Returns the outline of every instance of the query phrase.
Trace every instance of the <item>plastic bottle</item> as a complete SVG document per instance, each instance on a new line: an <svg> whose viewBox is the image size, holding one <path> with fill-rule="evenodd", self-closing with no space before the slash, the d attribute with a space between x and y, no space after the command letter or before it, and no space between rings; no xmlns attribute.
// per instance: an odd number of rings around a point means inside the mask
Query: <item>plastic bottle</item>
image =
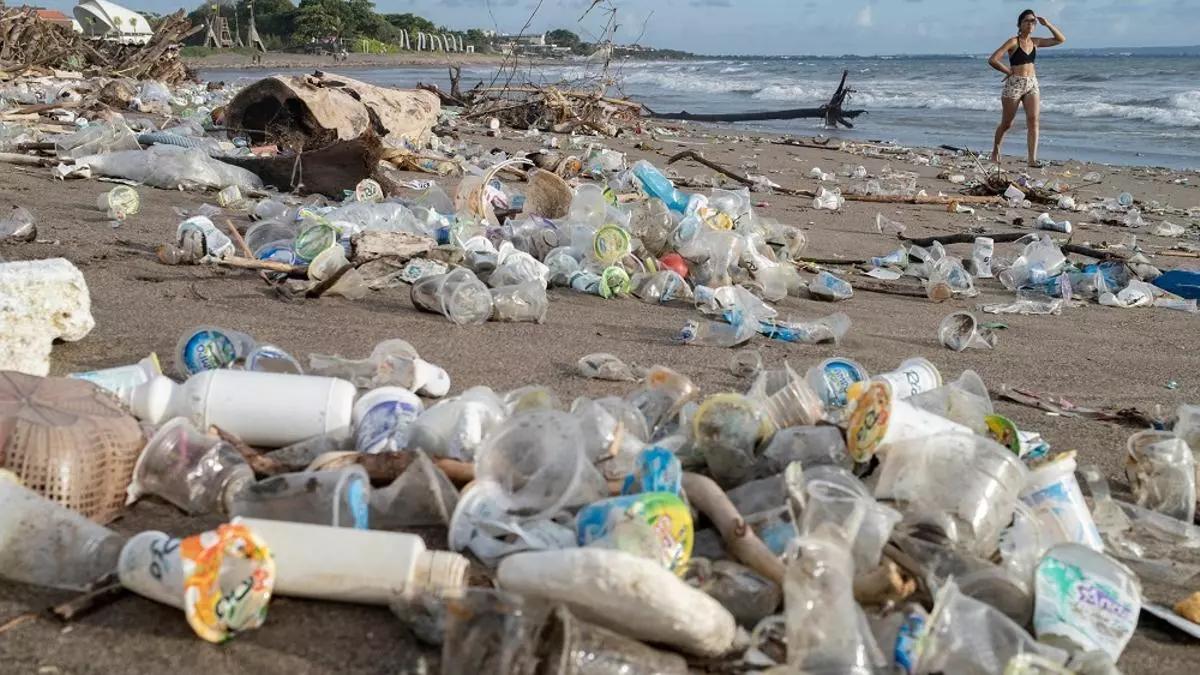
<svg viewBox="0 0 1200 675"><path fill-rule="evenodd" d="M823 271L816 276L808 287L809 292L815 299L829 301L838 301L848 299L853 296L853 287L846 281L827 272Z"/></svg>
<svg viewBox="0 0 1200 675"><path fill-rule="evenodd" d="M59 505L11 481L0 479L0 560L0 579L70 590L83 590L102 577L114 571L122 543L120 538L115 532L88 519L78 512Z"/></svg>
<svg viewBox="0 0 1200 675"><path fill-rule="evenodd" d="M215 370L196 374L180 386L166 377L157 377L133 392L130 407L141 420L155 424L176 416L187 417L197 428L204 429L214 425L239 437L248 444L265 447L282 447L308 438L349 428L356 389L348 382L333 378L245 371Z"/></svg>
<svg viewBox="0 0 1200 675"><path fill-rule="evenodd" d="M683 214L687 209L689 199L688 195L676 189L672 182L647 161L641 160L634 164L632 171L641 183L643 189L649 196L657 198L664 202L672 210Z"/></svg>
<svg viewBox="0 0 1200 675"><path fill-rule="evenodd" d="M446 551L428 551L421 537L412 534L364 530L249 518L235 518L232 523L245 525L267 544L277 564L275 591L279 595L368 604L385 605L399 596L410 597L421 592L445 593L465 587L468 562L462 555Z"/></svg>

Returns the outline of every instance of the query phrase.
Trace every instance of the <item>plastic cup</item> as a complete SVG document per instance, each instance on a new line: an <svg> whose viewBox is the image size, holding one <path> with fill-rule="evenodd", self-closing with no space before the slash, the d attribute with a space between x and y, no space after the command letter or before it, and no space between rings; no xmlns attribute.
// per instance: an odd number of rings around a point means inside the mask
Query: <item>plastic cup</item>
<svg viewBox="0 0 1200 675"><path fill-rule="evenodd" d="M413 393L403 387L382 387L373 390L359 398L353 409L352 418L355 430L355 443L357 451L371 454L401 450L407 447L409 428L424 409L422 401Z"/></svg>
<svg viewBox="0 0 1200 675"><path fill-rule="evenodd" d="M1071 542L1085 545L1095 550L1103 552L1104 544L1075 476L1076 464L1073 451L1063 454L1031 471L1021 492L1020 499L1033 510L1036 517L1045 525L1041 530L1058 540L1053 543Z"/></svg>
<svg viewBox="0 0 1200 675"><path fill-rule="evenodd" d="M704 458L714 478L724 486L736 485L746 481L755 461L755 450L762 437L770 431L770 422L756 401L740 394L724 393L708 397L701 404L692 421L692 436L694 445Z"/></svg>
<svg viewBox="0 0 1200 675"><path fill-rule="evenodd" d="M300 229L295 238L294 245L295 253L300 260L307 261L314 260L320 253L333 246L337 246L337 230L330 224L323 221L310 222Z"/></svg>
<svg viewBox="0 0 1200 675"><path fill-rule="evenodd" d="M361 466L355 465L338 470L298 472L278 475L248 485L237 494L231 495L229 512L231 516L310 523L338 527L368 528L370 485L367 473Z"/></svg>
<svg viewBox="0 0 1200 675"><path fill-rule="evenodd" d="M1193 453L1200 451L1200 405L1185 405L1180 406L1177 412L1177 421L1174 428L1175 435L1188 444Z"/></svg>
<svg viewBox="0 0 1200 675"><path fill-rule="evenodd" d="M513 509L533 519L554 517L565 508L591 503L608 495L602 477L590 463L584 451L586 445L581 427L573 415L557 410L540 410L511 417L486 438L476 454L476 478L500 484L510 498Z"/></svg>
<svg viewBox="0 0 1200 675"><path fill-rule="evenodd" d="M186 238L193 236L200 236L204 243L205 254L217 257L222 257L234 252L234 245L229 236L219 230L211 220L204 216L194 216L181 222L177 230L176 240L182 245Z"/></svg>
<svg viewBox="0 0 1200 675"><path fill-rule="evenodd" d="M985 385L974 371L966 370L956 381L926 392L909 397L906 402L918 408L938 415L970 428L978 433L987 434L989 429L988 418L993 415L994 409Z"/></svg>
<svg viewBox="0 0 1200 675"><path fill-rule="evenodd" d="M976 237L972 253L972 261L976 278L993 278L992 263L995 247L994 239L985 237Z"/></svg>
<svg viewBox="0 0 1200 675"><path fill-rule="evenodd" d="M381 201L384 195L383 189L377 181L368 178L361 181L355 186L354 195L356 201L372 203Z"/></svg>
<svg viewBox="0 0 1200 675"><path fill-rule="evenodd" d="M960 542L966 549L984 558L995 551L1001 529L1010 521L1020 493L1027 481L1027 471L1024 465L1012 452L990 440L967 432L946 432L893 444L884 458L875 490L875 498L898 502L907 514L922 517L929 515L948 517L957 527Z"/></svg>
<svg viewBox="0 0 1200 675"><path fill-rule="evenodd" d="M158 496L192 515L215 513L227 510L230 498L245 486L254 482L254 472L234 448L217 437L204 434L195 428L186 418L178 417L163 424L149 441L139 457L128 492L128 504L145 495Z"/></svg>
<svg viewBox="0 0 1200 675"><path fill-rule="evenodd" d="M857 462L865 462L873 455L886 453L893 444L945 433L972 433L971 429L941 416L911 405L906 401L896 398L889 383L877 381L869 383L856 400L847 427L847 444L851 457Z"/></svg>
<svg viewBox="0 0 1200 675"><path fill-rule="evenodd" d="M1042 641L1065 641L1072 651L1090 651L1101 650L1116 662L1136 630L1142 605L1141 586L1137 576L1125 566L1108 556L1084 546L1069 543L1058 545L1047 551L1037 569L1035 610L1033 622L1035 635Z"/></svg>
<svg viewBox="0 0 1200 675"><path fill-rule="evenodd" d="M678 655L652 648L638 641L576 618L564 606L558 606L550 616L538 640L538 655L544 672L559 675L604 675L618 673L625 675L685 675L689 672L686 660Z"/></svg>
<svg viewBox="0 0 1200 675"><path fill-rule="evenodd" d="M455 323L461 325L485 323L491 317L493 310L493 300L487 286L477 278L471 271L464 268L458 268L445 274L435 275L422 278L411 286L411 299L414 305L423 310L441 314Z"/></svg>
<svg viewBox="0 0 1200 675"><path fill-rule="evenodd" d="M853 463L847 451L846 443L839 428L832 426L797 426L779 430L774 434L764 450L755 475L773 475L783 471L791 462L800 462L807 472L810 467L829 465L849 468Z"/></svg>
<svg viewBox="0 0 1200 675"><path fill-rule="evenodd" d="M319 253L310 263L308 267L308 275L311 280L318 281L329 279L344 267L350 264L345 255L344 249L339 245L334 245ZM356 267L345 272L326 292L327 294L340 295L349 299L358 299L365 296L367 292L366 282L361 273Z"/></svg>
<svg viewBox="0 0 1200 675"><path fill-rule="evenodd" d="M757 350L752 348L746 348L734 352L730 364L731 373L739 377L754 377L763 367L763 361L761 353Z"/></svg>
<svg viewBox="0 0 1200 675"><path fill-rule="evenodd" d="M12 581L69 590L86 590L91 584L114 571L123 540L114 532L88 519L76 511L63 507L12 481L0 478L0 577Z"/></svg>
<svg viewBox="0 0 1200 675"><path fill-rule="evenodd" d="M295 225L282 223L271 220L266 220L255 224L248 229L244 235L244 239L249 249L258 257L258 253L268 245L273 248L280 247L285 247L289 249L296 236L297 232Z"/></svg>
<svg viewBox="0 0 1200 675"><path fill-rule="evenodd" d="M904 398L932 390L942 386L943 379L941 373L933 363L921 357L913 357L901 363L897 369L892 371L875 375L873 379L884 380L892 385L892 390L898 398Z"/></svg>
<svg viewBox="0 0 1200 675"><path fill-rule="evenodd" d="M455 551L469 550L486 565L493 566L503 557L517 552L535 550L552 550L577 547L577 537L573 529L544 518L527 518L516 515L517 510L504 487L490 480L477 480L461 494L447 529L448 547Z"/></svg>
<svg viewBox="0 0 1200 675"><path fill-rule="evenodd" d="M1139 506L1191 523L1195 513L1196 489L1196 468L1195 459L1186 443L1170 432L1150 430L1134 433L1127 441L1128 464L1125 468Z"/></svg>
<svg viewBox="0 0 1200 675"><path fill-rule="evenodd" d="M607 265L611 265L617 262L629 254L631 249L631 240L628 232L616 225L606 225L597 230L593 242L593 251L597 260Z"/></svg>
<svg viewBox="0 0 1200 675"><path fill-rule="evenodd" d="M545 287L535 279L519 284L490 289L494 310L491 320L506 322L527 322L544 323L549 304Z"/></svg>
<svg viewBox="0 0 1200 675"><path fill-rule="evenodd" d="M546 609L519 595L496 590L472 588L464 591L460 596L447 598L445 636L443 644L441 671L442 675L461 675L465 673L483 673L499 675L516 675L535 671L535 638L540 632L546 616Z"/></svg>
<svg viewBox="0 0 1200 675"><path fill-rule="evenodd" d="M229 185L218 192L217 197L217 201L220 206L226 208L235 206L242 202L244 197L238 185Z"/></svg>
<svg viewBox="0 0 1200 675"><path fill-rule="evenodd" d="M206 370L215 370L229 367L239 359L244 357L256 346L253 338L245 333L212 326L197 326L185 332L177 344L175 353L176 372L185 379L196 373Z"/></svg>
<svg viewBox="0 0 1200 675"><path fill-rule="evenodd" d="M282 349L273 345L266 344L255 347L246 357L245 369L251 371L303 375L303 369L298 360Z"/></svg>
<svg viewBox="0 0 1200 675"><path fill-rule="evenodd" d="M793 376L787 385L774 392L763 401L763 410L776 429L785 429L790 427L812 425L823 419L825 412L821 399L804 379Z"/></svg>
<svg viewBox="0 0 1200 675"><path fill-rule="evenodd" d="M245 526L233 524L180 540L158 531L142 532L129 540L120 552L117 570L121 584L126 588L155 601L184 610L189 623L198 635L209 642L220 643L241 632L259 627L264 622L275 579L275 563L265 544Z"/></svg>
<svg viewBox="0 0 1200 675"><path fill-rule="evenodd" d="M96 201L99 209L117 220L123 220L128 216L137 214L140 209L140 199L138 193L132 187L122 185L116 187L109 191L101 194Z"/></svg>
<svg viewBox="0 0 1200 675"><path fill-rule="evenodd" d="M939 327L939 338L943 345L956 352L961 352L968 348L983 348L990 349L994 348L996 341L996 336L991 330L980 327L976 318L968 312L956 312L944 318Z"/></svg>

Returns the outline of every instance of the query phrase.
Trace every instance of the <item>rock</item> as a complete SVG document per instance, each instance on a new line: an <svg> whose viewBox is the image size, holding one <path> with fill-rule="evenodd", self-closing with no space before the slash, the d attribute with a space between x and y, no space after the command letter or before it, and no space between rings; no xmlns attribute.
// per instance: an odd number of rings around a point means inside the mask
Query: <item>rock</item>
<svg viewBox="0 0 1200 675"><path fill-rule="evenodd" d="M358 262L365 262L385 257L398 259L402 261L430 252L437 243L430 238L399 231L378 231L370 230L355 234L352 238L353 250L353 261Z"/></svg>

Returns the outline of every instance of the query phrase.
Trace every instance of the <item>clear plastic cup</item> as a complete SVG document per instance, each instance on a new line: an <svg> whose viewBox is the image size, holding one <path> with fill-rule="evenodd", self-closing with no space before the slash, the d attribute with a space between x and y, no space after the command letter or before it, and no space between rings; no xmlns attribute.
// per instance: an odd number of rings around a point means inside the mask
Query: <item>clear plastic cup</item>
<svg viewBox="0 0 1200 675"><path fill-rule="evenodd" d="M763 401L764 412L776 429L785 429L789 427L815 424L823 418L825 412L821 398L805 380L793 374L788 384L766 397Z"/></svg>
<svg viewBox="0 0 1200 675"><path fill-rule="evenodd" d="M499 287L491 289L493 308L492 320L504 322L525 322L544 323L549 304L545 287L535 279L519 284Z"/></svg>
<svg viewBox="0 0 1200 675"><path fill-rule="evenodd" d="M139 458L128 491L130 503L145 495L158 496L193 516L227 511L231 497L244 487L254 481L254 472L234 448L217 437L207 435L198 430L185 418L177 417L163 424L149 441Z"/></svg>
<svg viewBox="0 0 1200 675"><path fill-rule="evenodd" d="M742 483L748 478L756 458L755 451L762 437L770 431L770 424L757 400L735 393L722 393L705 398L692 421L692 437L695 448L704 458L710 471L717 482L726 487Z"/></svg>
<svg viewBox="0 0 1200 675"><path fill-rule="evenodd" d="M968 348L983 348L990 349L994 348L996 341L996 336L991 330L980 327L976 318L970 312L956 312L944 318L939 327L939 338L943 345L956 352L961 352Z"/></svg>
<svg viewBox="0 0 1200 675"><path fill-rule="evenodd" d="M538 658L545 672L560 675L598 675L619 673L623 675L685 675L689 672L686 660L681 656L653 648L633 639L576 618L564 606L558 606L551 614L538 639Z"/></svg>
<svg viewBox="0 0 1200 675"><path fill-rule="evenodd" d="M483 323L490 319L493 311L493 303L492 296L487 286L477 278L471 271L464 268L458 268L445 274L424 277L411 286L411 299L414 305L423 310L441 314L457 324L462 325Z"/></svg>
<svg viewBox="0 0 1200 675"><path fill-rule="evenodd" d="M447 598L445 636L442 648L441 675L461 675L465 673L484 673L499 675L517 675L533 672L536 661L536 639L542 628L547 612L546 608L520 595L492 589L470 588L458 595Z"/></svg>
<svg viewBox="0 0 1200 675"><path fill-rule="evenodd" d="M880 562L882 551L894 527L903 518L899 512L854 489L832 482L821 480L811 480L805 485L806 499L800 528L802 534L815 534L825 524L833 524L846 532L851 548L856 571L862 572L874 569Z"/></svg>
<svg viewBox="0 0 1200 675"><path fill-rule="evenodd" d="M1188 445L1172 432L1145 430L1133 434L1128 440L1126 473L1133 487L1133 491L1139 506L1191 523L1195 514L1196 490L1196 468L1195 459Z"/></svg>
<svg viewBox="0 0 1200 675"><path fill-rule="evenodd" d="M250 371L277 373L284 373L302 375L304 371L298 360L282 349L273 345L264 344L257 346L247 354L245 368Z"/></svg>
<svg viewBox="0 0 1200 675"><path fill-rule="evenodd" d="M307 274L312 281L321 281L331 278L340 270L350 264L345 255L344 249L339 245L333 245L321 252L310 262ZM343 273L335 284L325 292L329 294L338 295L351 299L358 299L364 297L367 293L366 281L357 268L353 268Z"/></svg>
<svg viewBox="0 0 1200 675"><path fill-rule="evenodd" d="M69 590L84 591L94 582L116 570L118 556L123 542L115 532L88 519L78 512L59 505L11 481L0 479L0 561L0 577L12 581Z"/></svg>
<svg viewBox="0 0 1200 675"><path fill-rule="evenodd" d="M1028 473L1024 465L1011 451L990 440L974 434L947 432L891 444L884 458L875 490L876 499L896 501L907 516L921 517L923 513L945 516L957 525L960 541L966 549L985 558L995 551L1001 529L1010 521Z"/></svg>
<svg viewBox="0 0 1200 675"><path fill-rule="evenodd" d="M231 516L309 523L339 527L369 528L370 483L366 472L361 466L355 465L338 470L301 472L277 475L249 485L235 495L231 495L229 512Z"/></svg>
<svg viewBox="0 0 1200 675"><path fill-rule="evenodd" d="M986 434L988 430L987 418L994 413L994 409L986 388L981 379L974 371L966 370L959 379L938 388L911 396L906 402L915 407L940 416L972 429L977 433Z"/></svg>
<svg viewBox="0 0 1200 675"><path fill-rule="evenodd" d="M848 453L846 444L840 429L833 426L797 426L777 431L762 453L762 458L759 463L761 469L755 473L762 475L772 475L784 470L788 464L799 461L807 473L809 468L824 465L830 465L848 468L854 463Z"/></svg>
<svg viewBox="0 0 1200 675"><path fill-rule="evenodd" d="M476 479L498 483L510 497L514 510L533 518L552 518L565 508L591 503L608 495L603 478L586 457L583 433L575 417L567 413L554 410L539 410L511 417L484 440L476 455Z"/></svg>

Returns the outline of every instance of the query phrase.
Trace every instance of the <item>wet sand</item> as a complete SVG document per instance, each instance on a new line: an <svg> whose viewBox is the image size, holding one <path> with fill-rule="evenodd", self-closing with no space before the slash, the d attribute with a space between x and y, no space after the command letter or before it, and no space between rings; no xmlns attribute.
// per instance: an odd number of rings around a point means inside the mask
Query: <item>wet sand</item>
<svg viewBox="0 0 1200 675"><path fill-rule="evenodd" d="M675 344L673 337L698 312L684 305L650 306L633 299L611 301L555 289L545 325L497 323L465 328L413 309L406 288L379 292L357 302L336 298L284 302L251 273L159 264L152 250L172 238L179 218L171 209L215 201L215 196L141 188L142 212L114 230L94 207L96 195L112 186L98 181L53 181L46 171L7 167L0 174L0 204L18 203L35 214L43 243L0 246L0 256L11 260L63 256L78 265L90 286L96 329L84 340L54 347L54 374L130 363L156 350L167 364L182 331L205 322L244 331L288 350L303 361L310 351L365 357L380 340L401 336L452 375L452 393L480 383L501 391L534 383L550 385L563 401L624 393L628 385L587 380L574 374L574 361L589 352L608 351L639 365L666 364L692 377L706 394L749 386L730 371L731 350ZM837 306L791 296L777 306L784 317L815 318L842 310L854 322L842 345L801 346L757 338L751 343L771 366L788 362L800 370L833 354L855 358L873 372L887 370L914 354L930 358L948 378L972 368L993 388L1003 384L1065 397L1080 404L1168 412L1181 403L1200 403L1198 316L1157 309L1114 309L1087 304L1050 317L986 316L1006 325L994 350L952 353L937 342L937 323L950 312L1012 298L995 280L980 280L981 297L936 304L924 299L861 292ZM135 596L66 625L41 617L0 635L0 671L18 673L399 673L436 672L437 653L418 646L387 609L276 598L265 626L217 648L194 637L181 612ZM881 205L850 202L839 212L815 211L801 198L755 192L762 214L806 229L809 256L857 258L890 253L898 242L875 231L875 213L906 223L912 236L962 232L977 226L993 231L1013 231L1013 216L1032 223L1037 211L980 208L976 216L949 214L943 206ZM749 162L782 186L814 188L808 173L814 165L833 172L843 163L861 164L876 174L886 161L836 151L785 147L726 132L691 126L687 135L674 139L628 138L604 143L660 165L681 149L701 149L708 158L736 168ZM1079 450L1080 462L1102 466L1118 494L1129 497L1121 469L1125 440L1134 428L1051 415L1026 407L997 402L997 411L1044 436L1056 451ZM1129 191L1139 199L1186 208L1200 205L1199 176L1189 186L1170 183L1184 174L1129 168L1088 167L1071 163L1047 168L1047 177L1070 170L1069 183L1093 168L1105 175L1103 184L1079 191L1077 200ZM1198 643L1152 620L1145 620L1119 664L1125 673L1185 672L1200 662ZM125 534L152 528L185 535L214 525L217 518L190 519L152 498L127 509L113 526ZM69 598L69 594L0 582L0 621ZM1074 243L1115 242L1133 232L1148 250L1169 247L1173 241L1122 228L1077 224ZM935 178L940 169L892 161L893 168L918 171L925 191L953 193L957 187ZM538 142L512 131L510 139L464 135L488 148L525 149ZM1197 589L1146 584L1146 598L1169 604ZM1152 260L1162 268L1200 266L1200 260L1160 256ZM712 173L687 161L675 165L687 177ZM662 150L652 153L631 148L639 140ZM997 245L998 254L1015 255L1011 245ZM950 249L968 257L969 244Z"/></svg>

